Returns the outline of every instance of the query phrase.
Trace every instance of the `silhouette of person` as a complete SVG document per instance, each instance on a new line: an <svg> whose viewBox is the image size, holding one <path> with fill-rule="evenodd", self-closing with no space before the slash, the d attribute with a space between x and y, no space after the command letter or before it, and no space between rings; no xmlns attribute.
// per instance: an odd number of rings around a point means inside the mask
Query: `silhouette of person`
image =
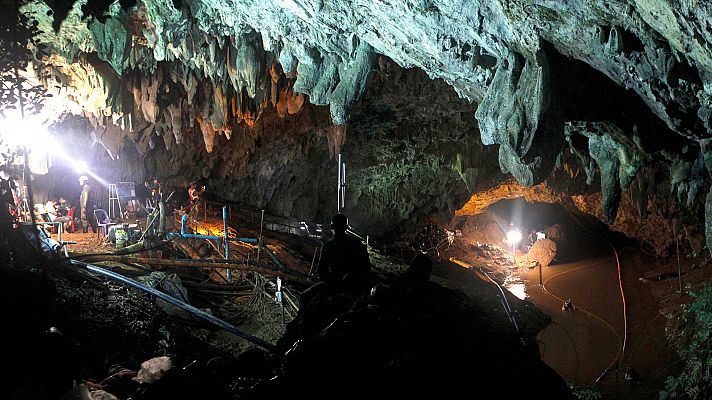
<svg viewBox="0 0 712 400"><path fill-rule="evenodd" d="M93 188L88 183L89 178L85 175L82 175L79 179L79 183L82 188L80 196L80 217L83 228L83 233L87 233L90 226L94 234L97 232L97 227L96 220L93 215L95 207L95 201Z"/></svg>
<svg viewBox="0 0 712 400"><path fill-rule="evenodd" d="M151 181L146 181L144 184L147 189L150 190L150 197L151 205L155 208L159 208L159 203L163 200L162 197L163 194L162 189L162 185L157 177L153 177Z"/></svg>
<svg viewBox="0 0 712 400"><path fill-rule="evenodd" d="M419 252L413 259L404 275L405 281L413 285L422 285L429 281L431 270L432 272L432 261L426 254Z"/></svg>
<svg viewBox="0 0 712 400"><path fill-rule="evenodd" d="M15 177L10 177L6 180L0 177L0 201L5 202L8 207L14 208L16 203L15 195L16 191Z"/></svg>
<svg viewBox="0 0 712 400"><path fill-rule="evenodd" d="M332 217L331 225L334 235L323 247L319 264L317 270L317 275L326 282L341 283L348 274L353 278L355 277L364 278L370 270L371 266L369 256L366 248L360 240L351 236L346 235L346 231L348 227L348 220L346 216L342 214L337 214Z"/></svg>

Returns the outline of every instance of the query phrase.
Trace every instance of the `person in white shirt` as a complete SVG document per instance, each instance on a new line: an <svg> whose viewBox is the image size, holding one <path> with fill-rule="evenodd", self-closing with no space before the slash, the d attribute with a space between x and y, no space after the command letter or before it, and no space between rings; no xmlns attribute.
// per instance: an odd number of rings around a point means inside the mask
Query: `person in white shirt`
<svg viewBox="0 0 712 400"><path fill-rule="evenodd" d="M57 204L56 199L49 199L45 205L45 213L48 217L50 222L54 222L57 218L58 217L57 213L56 204Z"/></svg>

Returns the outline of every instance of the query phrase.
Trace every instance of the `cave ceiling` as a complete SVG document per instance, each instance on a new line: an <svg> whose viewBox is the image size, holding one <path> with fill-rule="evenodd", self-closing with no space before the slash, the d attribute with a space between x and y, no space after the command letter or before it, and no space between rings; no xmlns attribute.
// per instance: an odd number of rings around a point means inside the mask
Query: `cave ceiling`
<svg viewBox="0 0 712 400"><path fill-rule="evenodd" d="M164 161L195 157L202 163L195 172L222 178L232 176L239 199L295 214L328 200L323 193L311 198L307 191L278 195L278 185L314 184L297 173L346 147L355 157L352 209L362 205L361 218L384 218L376 232L386 232L401 221L432 212L455 213L472 195L512 177L524 188L544 183L561 193L598 194L599 218L614 224L622 202L638 210L639 217L645 219L656 199L670 199L661 218L667 218L675 207L684 208L688 220L702 216L712 163L709 152L712 122L712 2L667 0L473 1L384 0L380 1L287 0L266 2L241 0L35 1L24 3L21 11L38 20L49 51L36 66L45 83L83 115L107 147L117 154L130 144L141 157L153 151L158 143L168 151ZM238 146L242 155L221 157L222 147ZM268 142L280 151L266 152L257 142ZM280 138L276 131L292 135L293 139Z"/></svg>

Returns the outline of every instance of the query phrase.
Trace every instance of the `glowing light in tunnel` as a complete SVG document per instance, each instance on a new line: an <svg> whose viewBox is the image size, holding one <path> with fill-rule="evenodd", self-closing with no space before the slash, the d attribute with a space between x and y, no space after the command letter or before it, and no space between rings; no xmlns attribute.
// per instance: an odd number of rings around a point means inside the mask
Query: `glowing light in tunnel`
<svg viewBox="0 0 712 400"><path fill-rule="evenodd" d="M521 232L519 230L513 229L514 230L510 230L507 234L507 241L513 246L514 246L521 240L522 236Z"/></svg>
<svg viewBox="0 0 712 400"><path fill-rule="evenodd" d="M512 260L515 266L516 266L516 244L521 240L522 236L521 232L517 229L511 229L507 234L507 241L511 244L512 248Z"/></svg>

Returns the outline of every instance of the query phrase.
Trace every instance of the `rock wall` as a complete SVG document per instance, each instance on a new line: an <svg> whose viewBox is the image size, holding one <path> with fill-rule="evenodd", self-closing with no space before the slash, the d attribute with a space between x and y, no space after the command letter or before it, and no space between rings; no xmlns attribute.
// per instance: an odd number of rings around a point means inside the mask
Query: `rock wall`
<svg viewBox="0 0 712 400"><path fill-rule="evenodd" d="M438 213L446 220L469 198L472 192L506 179L498 168L496 147L484 147L472 122L474 106L458 97L456 93L442 81L429 79L422 71L402 69L384 57L378 61L380 68L374 71L365 88L365 96L352 108L350 125L334 128L328 108L305 103L297 114L281 116L279 108L268 104L253 125L239 124L230 137L219 135L215 136L211 153L203 146L204 138L197 123L192 134L186 134L182 142L165 146L166 136L143 133L135 146L131 140L125 140L118 161L103 159L95 162L113 164L126 177L137 182L154 175L159 176L168 187L178 190L177 199L185 195L184 189L192 178L206 181L211 197L265 209L276 214L325 223L336 210L336 146L340 148L347 166L347 192L345 212L349 216L351 224L362 233L378 236L398 233L413 227L426 217Z"/></svg>
<svg viewBox="0 0 712 400"><path fill-rule="evenodd" d="M550 186L559 193L576 196L600 191L600 208L594 212L614 228L628 198L642 220L648 219L651 197L665 208L665 218L689 222L698 232L706 217L700 210L710 186L709 139L712 133L712 32L709 28L712 5L702 2L646 1L520 1L483 0L476 2L292 0L270 3L242 0L135 1L106 4L80 0L72 3L31 1L22 9L37 18L51 55L38 64L50 88L59 83L59 92L81 107L81 113L92 122L95 133L115 155L132 145L141 157L156 157L156 163L171 161L186 175L210 176L225 190L221 195L294 215L317 217L329 202L328 155L343 150L351 167L348 212L381 235L430 213L451 214L472 194L501 182L502 175L490 169L490 152L498 151L498 168L526 187L549 181L559 168L581 171L589 188L578 182ZM578 161L561 163L568 153ZM422 72L403 71L411 66Z"/></svg>

